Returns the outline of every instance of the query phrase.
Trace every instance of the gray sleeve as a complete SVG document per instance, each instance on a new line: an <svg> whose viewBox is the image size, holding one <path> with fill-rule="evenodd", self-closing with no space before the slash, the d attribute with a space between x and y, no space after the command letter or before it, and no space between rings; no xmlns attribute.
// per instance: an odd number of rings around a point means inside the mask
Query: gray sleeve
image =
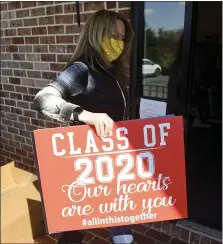
<svg viewBox="0 0 223 244"><path fill-rule="evenodd" d="M69 96L75 96L83 92L87 86L88 82L88 69L86 65L79 62L75 62L65 70L57 77L55 81L51 83L47 86L37 93L34 99L34 109L51 118L63 123L69 123L71 115L73 111L79 105L72 104L67 101Z"/></svg>

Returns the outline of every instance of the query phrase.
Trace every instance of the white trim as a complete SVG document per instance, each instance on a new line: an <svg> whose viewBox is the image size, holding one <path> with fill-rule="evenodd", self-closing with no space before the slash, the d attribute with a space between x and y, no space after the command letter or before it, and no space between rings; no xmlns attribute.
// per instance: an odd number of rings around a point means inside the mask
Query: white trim
<svg viewBox="0 0 223 244"><path fill-rule="evenodd" d="M119 8L119 4L117 0L116 2L116 6L115 11L118 12Z"/></svg>
<svg viewBox="0 0 223 244"><path fill-rule="evenodd" d="M159 147L157 148L150 148L138 149L128 150L120 151L106 152L102 152L90 154L86 154L85 156L90 156L105 155L103 154L107 155L114 154L123 153L134 152L147 151L159 149L163 148L164 147ZM74 158L82 156L80 154L78 155L69 156L61 157L62 158Z"/></svg>
<svg viewBox="0 0 223 244"><path fill-rule="evenodd" d="M182 219L184 220L179 220L176 225L177 226L181 228L189 231L195 233L199 234L199 235L207 237L213 240L215 240L221 242L222 240L222 233L221 231L210 228L197 223L186 220Z"/></svg>

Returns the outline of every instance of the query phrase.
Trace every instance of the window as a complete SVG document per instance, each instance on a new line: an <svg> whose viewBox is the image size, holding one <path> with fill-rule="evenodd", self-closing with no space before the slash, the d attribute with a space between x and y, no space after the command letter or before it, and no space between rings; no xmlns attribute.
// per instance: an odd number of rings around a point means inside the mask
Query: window
<svg viewBox="0 0 223 244"><path fill-rule="evenodd" d="M154 63L150 60L146 59L148 60L143 60L143 64L146 65L153 65Z"/></svg>
<svg viewBox="0 0 223 244"><path fill-rule="evenodd" d="M184 22L185 2L144 2L144 18L145 22L144 33L144 40L143 65L142 69L143 77L143 90L142 94L144 98L154 99L168 101L168 83L173 79L180 79L180 77L170 77L171 72L175 72L173 67L176 63L178 52L178 47L183 34ZM171 106L176 106L177 99L173 97L171 100ZM174 92L170 92L171 96ZM180 83L180 80L177 82Z"/></svg>

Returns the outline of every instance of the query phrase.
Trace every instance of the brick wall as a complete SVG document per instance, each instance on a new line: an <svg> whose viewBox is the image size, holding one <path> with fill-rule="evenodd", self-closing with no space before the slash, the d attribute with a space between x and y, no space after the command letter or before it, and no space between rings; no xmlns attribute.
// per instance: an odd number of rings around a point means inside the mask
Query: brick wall
<svg viewBox="0 0 223 244"><path fill-rule="evenodd" d="M32 102L36 93L55 78L57 73L73 53L80 31L86 20L95 10L107 8L118 11L128 18L130 17L129 2L88 2L80 3L81 21L81 26L78 27L76 19L76 2L1 2L1 85L1 140L0 144L2 165L14 160L16 164L16 166L35 173L35 168L30 133L32 131L39 128L61 126L32 110ZM176 239L180 239L188 243L195 243L216 244L221 242L215 242L201 236L179 228L175 226L175 221L169 221L150 224L132 226L136 240L139 244L150 243L152 244L157 243L184 244ZM110 243L110 231L103 229L98 230L89 231L85 237L85 243L92 243L101 244Z"/></svg>
<svg viewBox="0 0 223 244"><path fill-rule="evenodd" d="M54 127L59 125L32 110L32 102L36 93L55 78L57 73L68 60L74 51L81 29L87 19L94 11L105 8L118 11L128 18L130 15L129 2L85 2L80 3L80 14L81 26L77 26L76 13L76 2L19 2L1 2L1 73L1 141L0 145L1 151L1 165L14 160L17 167L22 168L31 172L35 172L30 132L36 129L44 127Z"/></svg>

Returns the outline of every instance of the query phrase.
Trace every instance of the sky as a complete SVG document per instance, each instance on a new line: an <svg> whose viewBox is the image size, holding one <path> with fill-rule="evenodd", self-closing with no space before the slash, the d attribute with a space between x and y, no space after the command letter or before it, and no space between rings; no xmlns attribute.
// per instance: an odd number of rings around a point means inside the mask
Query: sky
<svg viewBox="0 0 223 244"><path fill-rule="evenodd" d="M145 7L144 12L145 20L149 26L156 30L159 28L164 28L165 30L178 29L183 27L184 25L185 2L145 2Z"/></svg>

